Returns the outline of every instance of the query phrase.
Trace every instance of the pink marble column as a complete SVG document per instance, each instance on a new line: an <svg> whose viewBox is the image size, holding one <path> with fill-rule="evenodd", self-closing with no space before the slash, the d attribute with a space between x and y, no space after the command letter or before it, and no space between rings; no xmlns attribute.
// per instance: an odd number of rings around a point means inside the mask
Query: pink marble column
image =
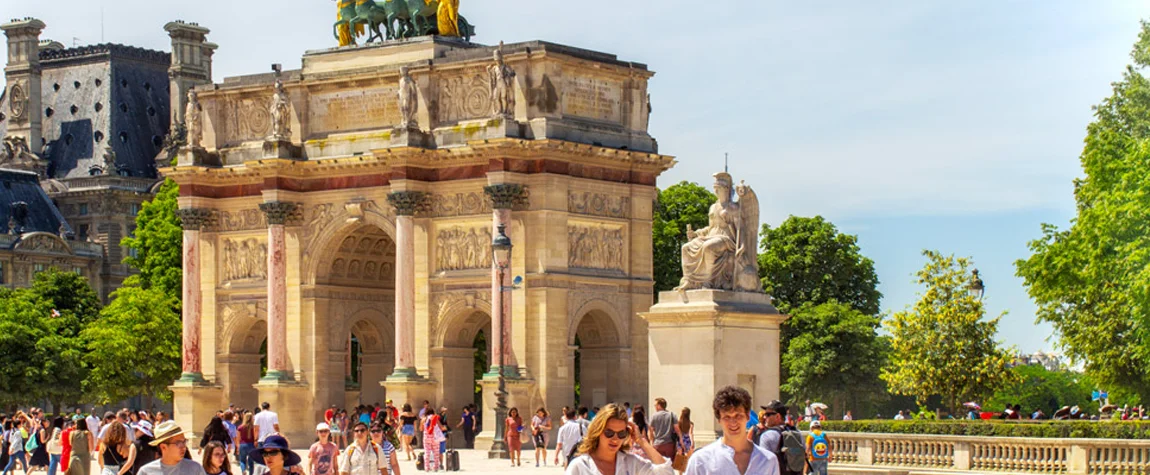
<svg viewBox="0 0 1150 475"><path fill-rule="evenodd" d="M505 376L513 377L518 375L518 366L512 344L512 310L510 292L503 292L502 287L511 287L514 262L510 268L504 270L501 282L499 266L492 258L492 328L491 332L492 344L492 359L490 373L502 371ZM526 189L521 185L503 184L488 186L484 190L492 201L493 213L492 236L498 235L500 225L504 225L506 234L511 235L511 208L526 198ZM503 316L500 320L501 311Z"/></svg>
<svg viewBox="0 0 1150 475"><path fill-rule="evenodd" d="M202 307L200 255L200 233L210 216L210 210L187 208L178 211L183 231L182 332L182 374L180 380L184 382L203 382L201 359L201 321Z"/></svg>
<svg viewBox="0 0 1150 475"><path fill-rule="evenodd" d="M414 215L421 207L426 197L426 193L404 191L390 194L388 200L396 210L396 247L395 304L395 352L395 366L393 374L388 378L394 380L419 378L414 362L415 330L415 262Z"/></svg>
<svg viewBox="0 0 1150 475"><path fill-rule="evenodd" d="M286 323L287 298L286 293L286 239L285 224L295 210L296 204L285 202L269 202L259 205L267 216L268 225L267 280L267 334L267 372L263 379L268 380L288 380L293 379L288 367Z"/></svg>

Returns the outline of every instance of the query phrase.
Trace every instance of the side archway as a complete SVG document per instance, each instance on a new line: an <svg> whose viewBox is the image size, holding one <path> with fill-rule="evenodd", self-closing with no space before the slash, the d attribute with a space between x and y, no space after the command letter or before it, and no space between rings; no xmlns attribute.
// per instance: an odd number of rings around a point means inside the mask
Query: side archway
<svg viewBox="0 0 1150 475"><path fill-rule="evenodd" d="M631 372L631 361L625 333L614 314L614 310L604 302L593 301L583 306L572 320L568 335L568 344L574 349L572 357L574 397L579 405L600 407L623 396L625 392L622 386Z"/></svg>
<svg viewBox="0 0 1150 475"><path fill-rule="evenodd" d="M223 330L221 334L227 339L221 344L225 351L219 355L217 363L217 374L219 383L223 386L225 399L243 407L255 407L258 403L258 392L253 386L259 381L265 366L267 330L266 314L256 302L224 304L221 311Z"/></svg>
<svg viewBox="0 0 1150 475"><path fill-rule="evenodd" d="M481 395L477 391L476 382L490 365L491 359L490 334L492 321L489 311L489 305L482 306L476 305L462 305L450 307L438 327L433 352L433 371L438 373L442 386L440 399L449 407L456 411L464 405L473 403L482 407Z"/></svg>

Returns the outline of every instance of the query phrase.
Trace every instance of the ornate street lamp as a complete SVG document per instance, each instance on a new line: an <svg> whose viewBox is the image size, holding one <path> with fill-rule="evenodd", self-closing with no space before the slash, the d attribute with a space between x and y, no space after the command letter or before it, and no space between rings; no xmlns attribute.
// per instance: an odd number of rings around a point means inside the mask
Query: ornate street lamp
<svg viewBox="0 0 1150 475"><path fill-rule="evenodd" d="M971 284L970 282L969 288L972 292L977 293L979 302L981 301L985 292L985 288L983 280L980 278L978 269L974 269L972 273L973 274Z"/></svg>
<svg viewBox="0 0 1150 475"><path fill-rule="evenodd" d="M495 429L495 437L489 453L489 458L509 458L504 432L507 415L506 386L504 373L506 349L507 345L504 321L506 317L503 304L497 309L498 315L497 319L500 336L499 360L497 368L498 374L498 388L496 392ZM499 224L497 233L492 242L493 261L498 271L498 280L502 297L501 301L505 302L508 297L506 293L512 288L504 285L506 272L509 267L512 247L511 239L505 234L505 225Z"/></svg>

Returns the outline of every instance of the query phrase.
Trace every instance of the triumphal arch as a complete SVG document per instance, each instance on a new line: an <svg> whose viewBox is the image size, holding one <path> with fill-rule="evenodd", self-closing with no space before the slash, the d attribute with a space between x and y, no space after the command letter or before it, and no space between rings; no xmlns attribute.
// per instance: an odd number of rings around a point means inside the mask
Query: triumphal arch
<svg viewBox="0 0 1150 475"><path fill-rule="evenodd" d="M180 211L184 232L184 375L174 386L177 418L187 427L202 428L217 408L271 402L288 434L308 434L327 406L393 401L447 405L455 415L464 404L481 401L490 419L496 374L508 376L509 404L529 413L539 405L555 410L576 400L587 406L647 399L648 337L646 322L636 315L653 305L652 219L657 177L674 164L648 133L650 69L611 55L540 41L486 47L456 38L426 36L306 52L300 70L278 71L171 89L180 100L175 119L187 127L187 143L166 175L180 184ZM514 246L509 270L501 286L491 256L492 235L504 224ZM495 328L500 307L507 311L504 328Z"/></svg>

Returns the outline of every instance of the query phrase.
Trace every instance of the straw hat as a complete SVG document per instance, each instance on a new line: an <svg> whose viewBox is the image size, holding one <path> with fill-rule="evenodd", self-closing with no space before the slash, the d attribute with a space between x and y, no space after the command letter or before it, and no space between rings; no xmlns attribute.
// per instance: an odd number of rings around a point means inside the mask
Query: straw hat
<svg viewBox="0 0 1150 475"><path fill-rule="evenodd" d="M167 440L179 435L183 435L187 438L189 438L193 435L192 432L186 432L181 429L175 421L168 420L170 421L164 421L154 428L154 440L148 444L152 446L158 446Z"/></svg>

